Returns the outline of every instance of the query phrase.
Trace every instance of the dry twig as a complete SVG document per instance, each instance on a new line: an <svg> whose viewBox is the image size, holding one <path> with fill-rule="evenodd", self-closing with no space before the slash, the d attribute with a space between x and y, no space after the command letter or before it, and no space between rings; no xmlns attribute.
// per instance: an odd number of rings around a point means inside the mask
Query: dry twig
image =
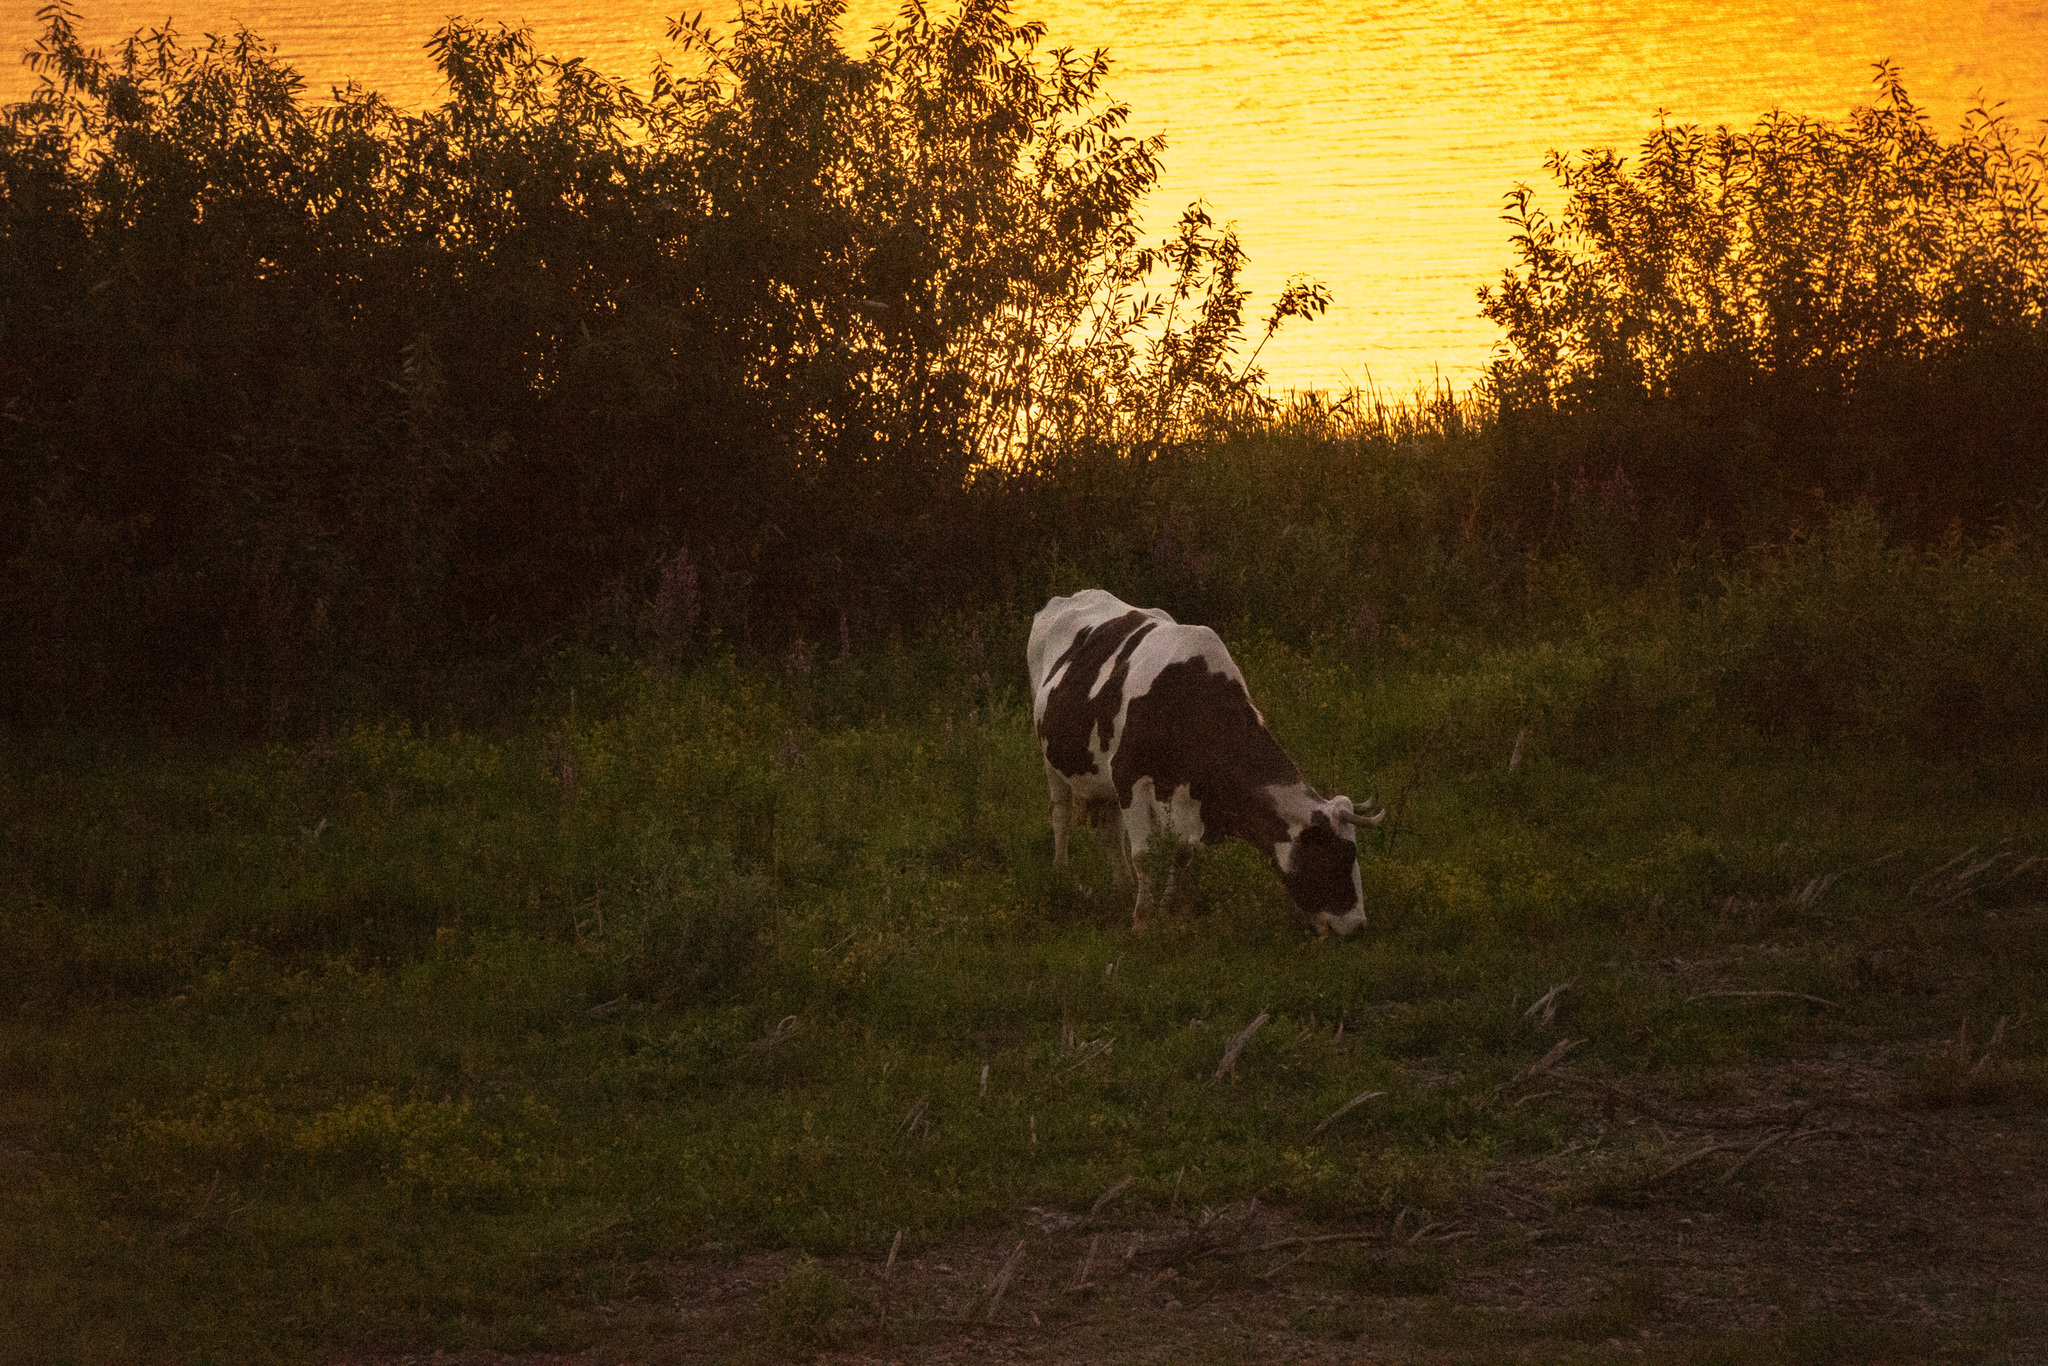
<svg viewBox="0 0 2048 1366"><path fill-rule="evenodd" d="M1695 994L1687 998L1687 1004L1709 999L1753 997L1765 997L1798 999L1833 1008L1841 1008L1839 1003L1804 993L1782 990L1722 990Z"/></svg>
<svg viewBox="0 0 2048 1366"><path fill-rule="evenodd" d="M1011 1280L1014 1270L1022 1255L1025 1247L1025 1241L1020 1239L995 1279L991 1294L990 1302L984 1322L992 1322L1005 1292Z"/></svg>
<svg viewBox="0 0 2048 1366"><path fill-rule="evenodd" d="M1347 1101L1318 1124L1312 1131L1312 1136L1319 1134L1338 1119L1365 1101L1386 1094L1381 1091L1369 1091L1361 1093Z"/></svg>
<svg viewBox="0 0 2048 1366"><path fill-rule="evenodd" d="M794 1034L798 1029L800 1024L799 1017L793 1014L783 1018L769 1032L751 1045L755 1051L766 1052L778 1046Z"/></svg>
<svg viewBox="0 0 2048 1366"><path fill-rule="evenodd" d="M1070 1293L1077 1293L1090 1288L1089 1274L1094 1260L1101 1235L1099 1233L1092 1236L1078 1272L1067 1288Z"/></svg>
<svg viewBox="0 0 2048 1366"><path fill-rule="evenodd" d="M1571 988L1572 983L1554 984L1549 991L1535 1001L1524 1012L1525 1016L1540 1016L1539 1023L1544 1026L1552 1025L1559 1003L1559 997L1562 992Z"/></svg>
<svg viewBox="0 0 2048 1366"><path fill-rule="evenodd" d="M1561 1040L1548 1051L1539 1061L1532 1065L1525 1076L1532 1077L1549 1073L1551 1068L1568 1054L1588 1041L1582 1039L1577 1041Z"/></svg>
<svg viewBox="0 0 2048 1366"><path fill-rule="evenodd" d="M1267 1023L1270 1017L1268 1012L1262 1011L1250 1024L1230 1041L1211 1081L1221 1080L1225 1075L1233 1074L1235 1065L1241 1052L1254 1034Z"/></svg>
<svg viewBox="0 0 2048 1366"><path fill-rule="evenodd" d="M1740 1143L1725 1141L1717 1141L1709 1143L1679 1159L1651 1177L1645 1184L1655 1184L1696 1161L1715 1152L1741 1147Z"/></svg>
<svg viewBox="0 0 2048 1366"><path fill-rule="evenodd" d="M1092 1206L1088 1218L1095 1218L1105 1207L1129 1189L1134 1184L1134 1177L1128 1174L1108 1189Z"/></svg>

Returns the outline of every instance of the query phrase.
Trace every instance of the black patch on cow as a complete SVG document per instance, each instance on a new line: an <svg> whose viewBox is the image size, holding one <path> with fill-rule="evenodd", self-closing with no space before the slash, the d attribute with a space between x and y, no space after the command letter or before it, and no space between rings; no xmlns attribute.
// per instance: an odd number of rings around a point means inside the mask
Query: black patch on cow
<svg viewBox="0 0 2048 1366"><path fill-rule="evenodd" d="M1355 840L1339 835L1326 813L1318 810L1296 838L1292 852L1293 871L1282 868L1282 877L1299 907L1311 917L1321 912L1343 916L1355 907L1352 871L1358 858Z"/></svg>
<svg viewBox="0 0 2048 1366"><path fill-rule="evenodd" d="M1091 732L1099 733L1099 744L1106 750L1114 737L1116 716L1121 707L1130 658L1138 643L1160 623L1135 609L1109 621L1082 628L1049 670L1048 677L1066 670L1049 694L1038 726L1047 759L1057 771L1070 778L1094 771L1094 759L1089 746ZM1113 655L1116 665L1091 698L1089 688Z"/></svg>
<svg viewBox="0 0 2048 1366"><path fill-rule="evenodd" d="M1145 693L1131 700L1111 772L1120 803L1128 808L1134 783L1152 777L1156 795L1163 803L1183 784L1201 808L1205 843L1214 844L1232 836L1246 839L1269 853L1287 837L1287 827L1264 788L1301 782L1298 770L1262 723L1241 682L1228 674L1211 670L1205 657L1198 655L1163 668Z"/></svg>

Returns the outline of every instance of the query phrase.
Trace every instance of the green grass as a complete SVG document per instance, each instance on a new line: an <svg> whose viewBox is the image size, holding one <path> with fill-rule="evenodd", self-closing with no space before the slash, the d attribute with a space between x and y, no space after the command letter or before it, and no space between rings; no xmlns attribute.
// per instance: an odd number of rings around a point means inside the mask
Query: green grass
<svg viewBox="0 0 2048 1366"><path fill-rule="evenodd" d="M372 725L269 748L41 735L0 744L0 1264L8 1354L51 1360L300 1358L327 1347L576 1347L601 1300L638 1293L622 1268L649 1257L778 1245L813 1252L929 1246L963 1229L1006 1226L1025 1205L1082 1206L1127 1174L1129 1211L1216 1206L1256 1194L1311 1218L1455 1210L1496 1162L1564 1141L1543 1108L1494 1104L1493 1091L1568 1033L1587 1069L1706 1085L1716 1069L1876 1042L1934 1039L2010 1016L2001 1068L1960 1079L1936 1058L1915 1075L1923 1104L2041 1103L2048 1025L2022 1008L2048 985L2048 943L2002 935L1992 913L2041 893L2033 874L1937 908L1915 881L1965 847L2048 849L2048 804L1974 762L1876 743L1815 749L1726 733L1594 744L1582 702L1537 709L1556 650L1420 664L1247 641L1238 650L1272 724L1315 783L1394 802L1396 815L1364 861L1372 922L1349 944L1310 938L1262 862L1239 847L1207 852L1180 908L1137 939L1098 850L1077 842L1084 896L1055 872L1026 710L1009 664L1020 642L937 639L891 661L827 660L802 677L711 658L673 674L602 664L499 735ZM807 1263L769 1296L761 1332L792 1350L830 1344L845 1288ZM1367 1296L1441 1295L1451 1263L1360 1251L1326 1273ZM1632 1284L1544 1333L1593 1340L1634 1323L1656 1288ZM1813 996L1703 999L1660 962L1715 956L1736 988ZM1231 1081L1211 1079L1227 1040L1266 1011ZM1526 1016L1530 1001L1568 981L1554 1029ZM1365 1089L1386 1092L1317 1135L1316 1123ZM1305 1331L1356 1337L1365 1320L1339 1313ZM1506 767L1519 725L1533 728L1523 762ZM1810 1360L1789 1336L1770 1352Z"/></svg>

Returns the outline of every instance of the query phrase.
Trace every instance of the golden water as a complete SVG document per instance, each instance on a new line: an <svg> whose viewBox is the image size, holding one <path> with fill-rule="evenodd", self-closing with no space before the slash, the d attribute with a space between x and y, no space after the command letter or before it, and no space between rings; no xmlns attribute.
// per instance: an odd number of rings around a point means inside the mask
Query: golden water
<svg viewBox="0 0 2048 1366"><path fill-rule="evenodd" d="M1570 0L1524 5L1411 0L1327 4L1302 0L1017 0L1019 16L1043 18L1051 45L1107 46L1116 60L1109 89L1132 106L1134 129L1168 133L1167 178L1150 210L1162 227L1196 194L1237 225L1253 260L1249 280L1267 300L1289 273L1310 273L1332 286L1336 304L1325 320L1287 330L1263 355L1275 383L1333 385L1372 380L1401 389L1437 371L1460 383L1478 374L1494 336L1475 313L1474 289L1509 262L1499 200L1517 180L1545 186L1541 159L1550 147L1630 146L1665 108L1677 121L1745 124L1774 106L1836 119L1870 97L1870 62L1885 56L1902 65L1909 90L1947 132L1979 93L2039 128L2048 114L2048 0L1923 4L1896 0L1683 2ZM317 91L351 76L407 105L433 98L433 74L420 45L456 6L453 0L77 0L87 41L103 44L171 15L186 35L246 25L277 44ZM544 49L623 75L642 76L681 0L471 0L470 14L529 22ZM0 4L0 51L21 52L36 34L33 0ZM860 35L894 9L888 1L856 0L848 31ZM0 102L24 96L31 77L10 63L0 67ZM738 0L715 0L707 17L730 17Z"/></svg>

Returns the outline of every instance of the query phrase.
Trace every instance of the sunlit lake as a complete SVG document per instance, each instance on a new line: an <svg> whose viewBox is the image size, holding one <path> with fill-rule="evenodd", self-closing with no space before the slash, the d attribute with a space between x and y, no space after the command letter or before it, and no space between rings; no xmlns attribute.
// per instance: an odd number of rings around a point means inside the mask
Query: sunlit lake
<svg viewBox="0 0 2048 1366"><path fill-rule="evenodd" d="M1886 56L1903 67L1909 88L1942 129L1952 129L1973 100L2000 101L2038 132L2048 114L2048 0L1989 0L1975 4L1833 3L1555 3L1522 7L1429 0L1331 4L1302 0L1040 0L1017 11L1046 21L1051 45L1108 46L1116 62L1110 90L1132 106L1134 128L1168 134L1167 176L1151 211L1162 227L1195 195L1239 226L1262 300L1294 272L1321 277L1336 293L1329 317L1286 333L1262 357L1277 384L1409 386L1435 373L1466 383L1484 364L1494 333L1476 314L1474 290L1508 262L1499 200L1519 180L1541 185L1547 149L1632 145L1665 109L1677 122L1746 123L1775 106L1837 119L1870 96L1870 63ZM188 35L246 25L276 43L316 90L352 77L408 105L431 100L436 86L420 44L453 8L452 0L157 0L78 0L85 36L100 44L170 16ZM672 0L505 0L474 15L529 22L544 49L626 75L642 75L662 39ZM19 53L37 31L31 2L0 5L0 45ZM0 101L22 98L32 78L11 63L0 76ZM857 3L847 29L860 36L894 7ZM729 18L738 5L721 0L706 15Z"/></svg>

